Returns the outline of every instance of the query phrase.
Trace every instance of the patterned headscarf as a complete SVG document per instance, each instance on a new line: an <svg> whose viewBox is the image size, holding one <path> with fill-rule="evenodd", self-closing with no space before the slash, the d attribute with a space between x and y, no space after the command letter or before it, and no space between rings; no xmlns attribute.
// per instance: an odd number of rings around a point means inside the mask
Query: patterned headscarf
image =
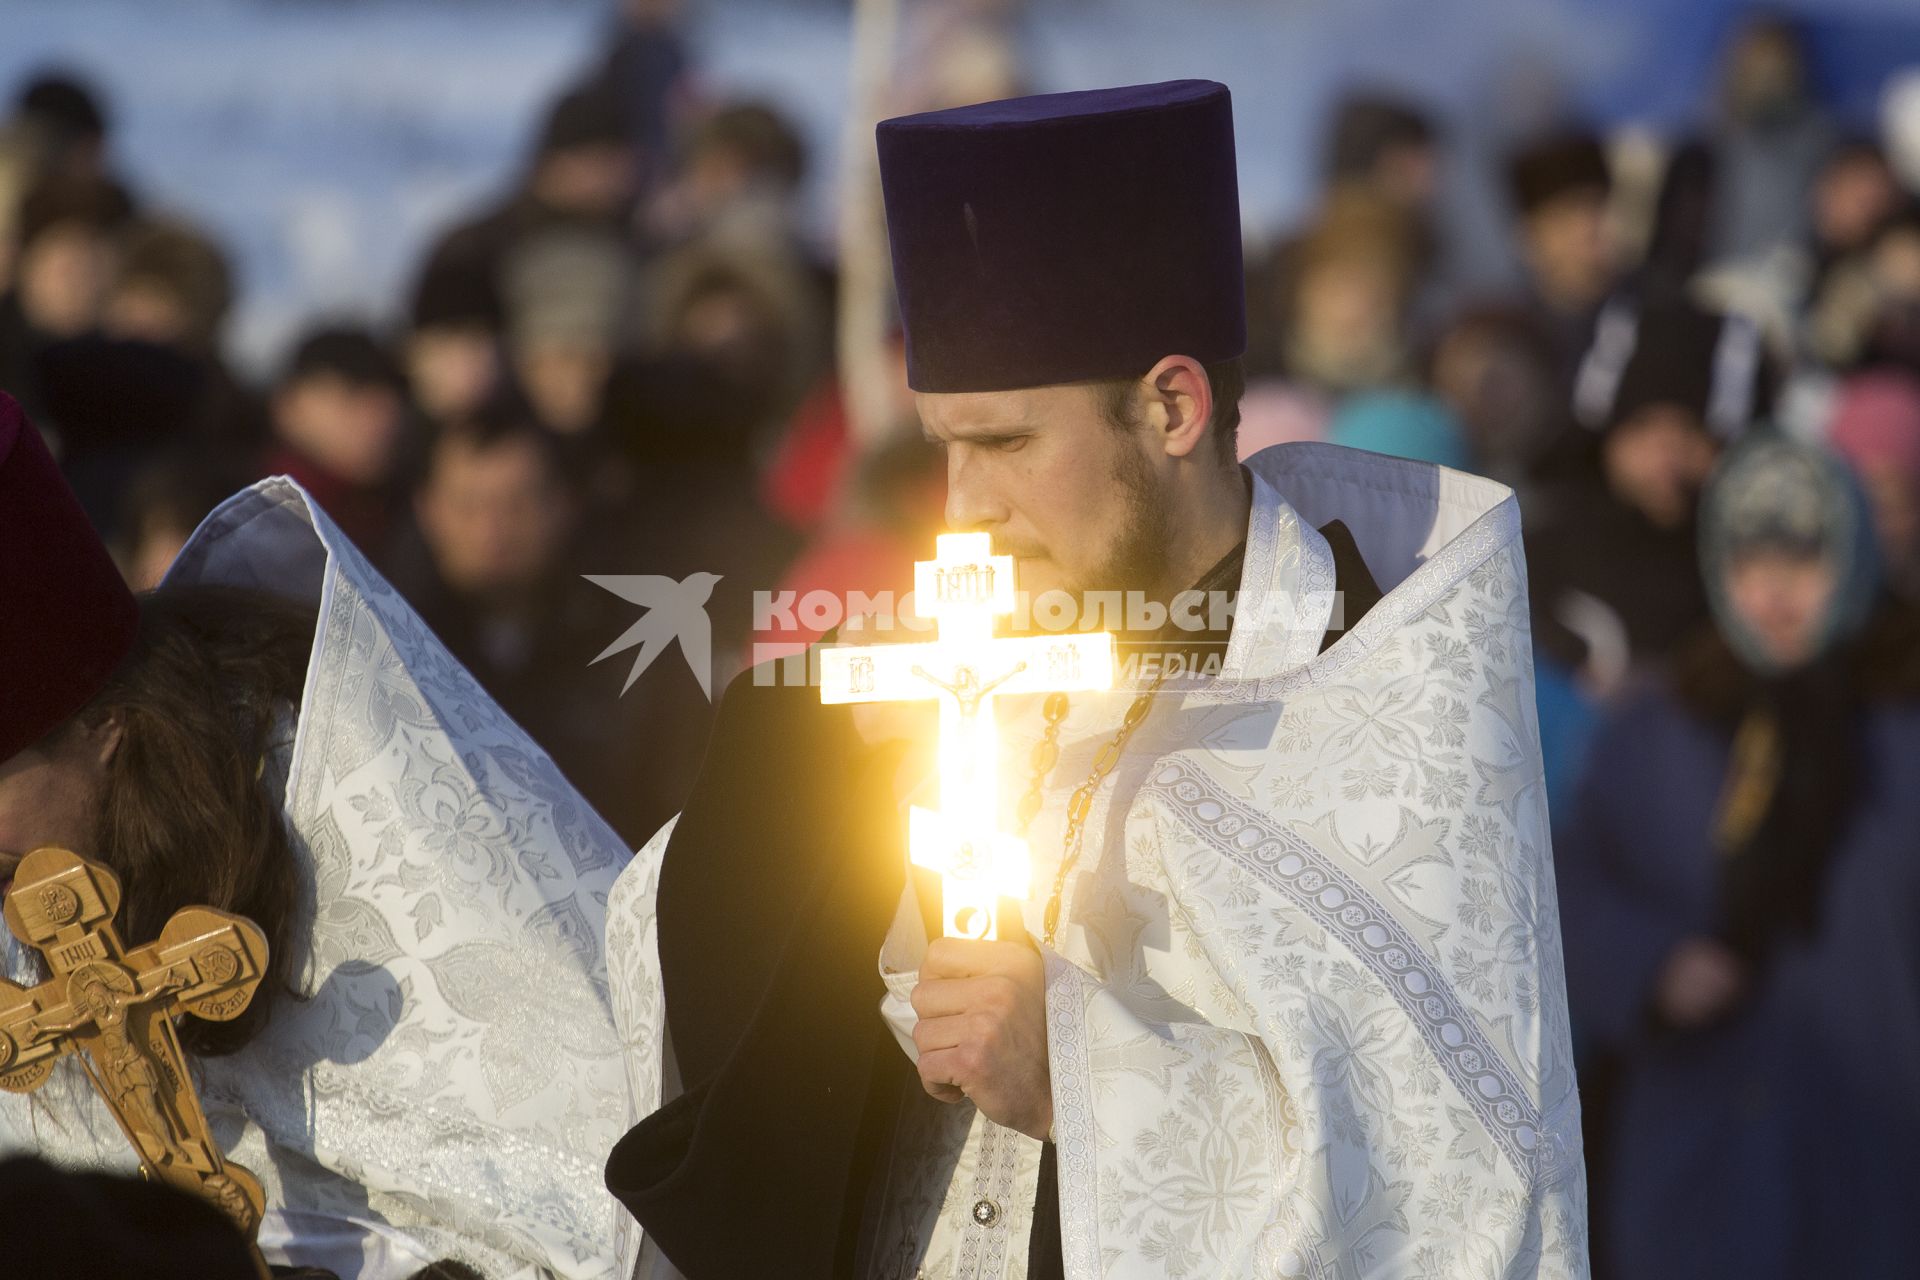
<svg viewBox="0 0 1920 1280"><path fill-rule="evenodd" d="M1851 474L1836 458L1817 448L1766 430L1743 442L1723 461L1703 496L1701 528L1702 567L1718 627L1743 661L1759 674L1777 674L1778 668L1730 601L1727 582L1733 563L1751 553L1773 550L1824 559L1832 566L1837 580L1817 637L1814 656L1822 656L1857 633L1870 612L1880 576L1867 504Z"/></svg>

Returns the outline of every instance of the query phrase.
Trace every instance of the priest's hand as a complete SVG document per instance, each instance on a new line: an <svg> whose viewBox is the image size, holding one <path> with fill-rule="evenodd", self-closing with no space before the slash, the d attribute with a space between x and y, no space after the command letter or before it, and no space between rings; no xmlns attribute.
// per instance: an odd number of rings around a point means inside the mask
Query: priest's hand
<svg viewBox="0 0 1920 1280"><path fill-rule="evenodd" d="M981 941L941 938L930 943L910 1000L919 1020L914 1030L920 1078L929 1095L949 1103L971 1100L990 1120L1044 1141L1051 1130L1053 1117L1046 1033L1043 965L1039 954L1023 941Z"/></svg>

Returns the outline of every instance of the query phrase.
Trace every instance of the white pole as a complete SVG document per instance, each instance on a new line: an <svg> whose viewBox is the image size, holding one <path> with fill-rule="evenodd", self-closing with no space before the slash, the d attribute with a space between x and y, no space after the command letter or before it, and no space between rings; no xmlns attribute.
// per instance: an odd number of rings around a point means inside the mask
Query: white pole
<svg viewBox="0 0 1920 1280"><path fill-rule="evenodd" d="M838 217L839 262L838 367L850 431L857 450L864 452L880 443L893 425L893 392L887 345L892 315L892 281L873 132L883 115L891 83L899 24L899 0L855 0L852 15L853 34L851 92L842 146L841 200Z"/></svg>

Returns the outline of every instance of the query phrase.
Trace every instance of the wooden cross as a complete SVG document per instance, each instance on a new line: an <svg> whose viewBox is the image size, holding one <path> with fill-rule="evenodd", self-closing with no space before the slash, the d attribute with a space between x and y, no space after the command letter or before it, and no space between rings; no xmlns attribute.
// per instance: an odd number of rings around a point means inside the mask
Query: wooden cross
<svg viewBox="0 0 1920 1280"><path fill-rule="evenodd" d="M1013 557L993 555L987 533L940 535L934 560L916 562L915 611L939 624L939 638L934 642L826 648L821 654L822 702L831 704L940 698L939 809L912 808L908 842L912 862L941 874L943 928L948 937L994 938L999 898L1025 898L1031 890L1026 842L998 828L998 736L992 701L1002 695L1111 688L1114 676L1116 644L1107 632L995 639L995 619L1012 614L1016 601Z"/></svg>
<svg viewBox="0 0 1920 1280"><path fill-rule="evenodd" d="M112 924L122 895L118 879L108 868L60 848L37 849L18 864L3 915L15 937L41 952L53 977L35 988L23 988L0 978L0 1089L30 1093L46 1082L57 1059L78 1051L91 1080L140 1158L142 1173L213 1202L252 1242L264 1208L263 1191L250 1171L224 1159L200 1107L173 1022L183 1012L216 1021L232 1020L247 1007L265 972L268 944L250 920L205 907L187 907L174 914L155 941L127 952Z"/></svg>

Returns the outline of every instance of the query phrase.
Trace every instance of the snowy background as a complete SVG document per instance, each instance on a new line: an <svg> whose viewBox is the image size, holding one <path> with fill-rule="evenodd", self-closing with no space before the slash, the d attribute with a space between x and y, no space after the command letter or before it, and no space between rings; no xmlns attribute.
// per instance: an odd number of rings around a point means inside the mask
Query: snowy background
<svg viewBox="0 0 1920 1280"><path fill-rule="evenodd" d="M297 325L314 313L391 320L425 238L512 178L544 102L597 54L609 13L606 0L0 0L0 91L43 64L66 64L98 82L111 105L119 161L148 200L185 211L218 231L236 258L244 291L232 338L236 360L255 371L270 366ZM1744 6L1717 0L1033 0L1023 27L1033 80L1040 90L1204 75L1234 89L1248 231L1276 230L1304 211L1322 115L1330 94L1345 85L1391 85L1448 113L1451 164L1483 175L1508 136L1567 106L1611 122L1678 127L1702 109L1720 36ZM769 98L800 122L813 147L815 226L828 226L839 116L847 101L848 5L830 0L690 0L688 28L704 87L713 93ZM1812 23L1816 60L1844 109L1869 113L1880 77L1899 62L1920 63L1920 5L1911 0L1835 0L1789 7ZM1485 183L1453 183L1469 270L1492 281L1506 272L1491 191Z"/></svg>

